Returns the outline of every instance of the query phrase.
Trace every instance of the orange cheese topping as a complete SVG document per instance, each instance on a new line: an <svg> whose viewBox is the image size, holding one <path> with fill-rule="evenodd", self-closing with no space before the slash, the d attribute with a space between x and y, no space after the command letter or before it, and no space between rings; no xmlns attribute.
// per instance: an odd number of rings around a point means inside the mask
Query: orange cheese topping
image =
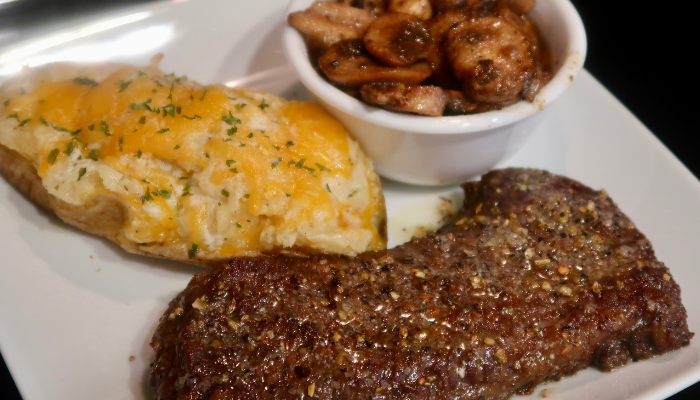
<svg viewBox="0 0 700 400"><path fill-rule="evenodd" d="M336 224L339 229L347 228L346 213L362 219L361 230L371 233L366 248L377 249L385 245L372 221L381 204L376 195L359 209L351 200L352 194L332 192L339 182L350 180L354 166L347 131L318 105L311 103L288 103L273 96L218 86L202 86L186 79L160 73L153 68L144 72L131 67L123 67L99 82L86 78L54 81L38 74L36 90L11 98L4 111L21 124L18 128L42 133L36 141L35 160L39 175L45 180L59 169L74 168L70 172L62 171L61 182L84 179L94 184L94 191L81 191L83 197L72 202L85 202L108 191L117 195L129 208L130 218L124 229L127 238L144 246L177 242L188 248L196 243L198 252L220 256L243 254L275 248L276 237L304 226L313 227L323 222ZM295 242L287 238L293 247L310 245L303 237ZM364 190L378 189L365 177ZM55 195L60 194L61 183L50 190ZM295 231L293 238L304 233Z"/></svg>

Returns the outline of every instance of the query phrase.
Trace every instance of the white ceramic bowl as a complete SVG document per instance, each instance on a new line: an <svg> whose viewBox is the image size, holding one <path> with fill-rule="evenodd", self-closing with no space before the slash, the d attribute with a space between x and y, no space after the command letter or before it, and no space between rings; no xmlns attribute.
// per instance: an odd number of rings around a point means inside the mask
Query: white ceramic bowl
<svg viewBox="0 0 700 400"><path fill-rule="evenodd" d="M519 149L527 137L535 130L541 119L540 112L564 92L584 64L587 46L585 31L579 15L569 0L537 0L535 8L528 14L535 23L552 53L554 76L542 89L533 103L522 101L500 110L461 116L429 117L392 112L368 105L342 92L323 79L311 65L305 42L301 34L288 25L283 31L283 41L286 54L295 71L314 99L342 122L372 159L376 170L383 176L402 182L423 185L439 185L462 182L487 171ZM315 0L292 0L287 13L307 9Z"/></svg>

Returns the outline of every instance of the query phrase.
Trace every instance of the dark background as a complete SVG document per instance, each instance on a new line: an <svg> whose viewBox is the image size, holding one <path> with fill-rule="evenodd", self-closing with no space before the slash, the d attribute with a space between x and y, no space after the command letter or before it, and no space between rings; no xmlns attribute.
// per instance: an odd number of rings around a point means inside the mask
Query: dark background
<svg viewBox="0 0 700 400"><path fill-rule="evenodd" d="M698 86L695 76L698 67L691 61L693 54L697 53L698 34L691 17L695 12L676 2L594 2L587 0L572 0L582 16L588 34L589 46L585 67L624 104L698 177L700 172L700 146L693 146L693 136L700 133L697 127L691 130L690 117L697 114L695 103ZM0 47L20 38L25 29L62 20L70 16L85 15L96 11L148 2L147 0L98 1L74 0L15 0L4 3L0 0ZM4 363L0 357L0 398L7 400L21 400ZM670 398L674 400L700 400L700 383Z"/></svg>

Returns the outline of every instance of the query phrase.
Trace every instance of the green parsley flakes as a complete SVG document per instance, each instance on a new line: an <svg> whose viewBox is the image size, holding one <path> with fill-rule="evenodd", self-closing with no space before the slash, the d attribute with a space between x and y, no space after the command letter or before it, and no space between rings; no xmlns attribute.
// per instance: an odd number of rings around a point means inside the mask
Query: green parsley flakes
<svg viewBox="0 0 700 400"><path fill-rule="evenodd" d="M194 243L192 243L192 245L190 249L188 251L188 255L189 259L194 259L198 251L198 245Z"/></svg>
<svg viewBox="0 0 700 400"><path fill-rule="evenodd" d="M87 86L94 87L98 85L98 84L99 83L92 79L84 77L77 77L73 79L73 83L77 85Z"/></svg>
<svg viewBox="0 0 700 400"><path fill-rule="evenodd" d="M102 132L107 136L112 136L111 132L110 134L110 129L109 125L106 121L102 120L101 120L99 124L99 126L98 131Z"/></svg>
<svg viewBox="0 0 700 400"><path fill-rule="evenodd" d="M163 115L164 117L168 115L169 115L174 118L176 110L177 107L173 104L169 104L167 105L162 107L163 111Z"/></svg>
<svg viewBox="0 0 700 400"><path fill-rule="evenodd" d="M152 98L147 98L146 102L140 103L131 103L129 107L133 110L144 110L153 111L149 104L152 102Z"/></svg>
<svg viewBox="0 0 700 400"><path fill-rule="evenodd" d="M160 195L165 199L170 199L172 192L171 191L163 190L159 190Z"/></svg>
<svg viewBox="0 0 700 400"><path fill-rule="evenodd" d="M236 117L232 115L232 111L229 111L227 116L224 112L224 114L222 114L222 121L223 121L229 125L234 125L241 124L242 121Z"/></svg>
<svg viewBox="0 0 700 400"><path fill-rule="evenodd" d="M143 153L141 153L143 152L139 149L136 154L136 157L140 159L141 158Z"/></svg>
<svg viewBox="0 0 700 400"><path fill-rule="evenodd" d="M271 164L271 168L275 168L282 160L282 158L279 158Z"/></svg>
<svg viewBox="0 0 700 400"><path fill-rule="evenodd" d="M57 148L54 148L49 154L47 158L48 163L52 165L56 162L59 151Z"/></svg>
<svg viewBox="0 0 700 400"><path fill-rule="evenodd" d="M150 187L149 187L144 195L144 196L141 197L142 204L146 202L147 201L151 202L153 199L152 195L151 194Z"/></svg>
<svg viewBox="0 0 700 400"><path fill-rule="evenodd" d="M266 108L270 106L267 104L266 103L264 98L263 97L262 101L258 107L262 110L263 110Z"/></svg>
<svg viewBox="0 0 700 400"><path fill-rule="evenodd" d="M290 140L286 142L286 147L290 147L290 146L294 145L294 142L291 140Z"/></svg>
<svg viewBox="0 0 700 400"><path fill-rule="evenodd" d="M99 151L98 149L92 149L88 155L87 158L92 160L94 161L98 161Z"/></svg>
<svg viewBox="0 0 700 400"><path fill-rule="evenodd" d="M183 190L183 192L181 196L182 197L189 195L192 195L192 193L190 193L191 185L190 181L188 181L185 186Z"/></svg>
<svg viewBox="0 0 700 400"><path fill-rule="evenodd" d="M332 170L318 163L315 163L319 168L321 171L332 172Z"/></svg>
<svg viewBox="0 0 700 400"><path fill-rule="evenodd" d="M120 93L124 91L132 82L131 80L127 81L119 80L121 81L116 82L116 85L120 87L119 88L117 92Z"/></svg>
<svg viewBox="0 0 700 400"><path fill-rule="evenodd" d="M77 181L80 181L83 176L84 176L86 172L86 168L80 168Z"/></svg>
<svg viewBox="0 0 700 400"><path fill-rule="evenodd" d="M222 195L226 197L229 197L230 193L224 189L222 189L221 192Z"/></svg>
<svg viewBox="0 0 700 400"><path fill-rule="evenodd" d="M160 134L165 133L170 131L170 128L163 128L165 129L158 130L157 133Z"/></svg>

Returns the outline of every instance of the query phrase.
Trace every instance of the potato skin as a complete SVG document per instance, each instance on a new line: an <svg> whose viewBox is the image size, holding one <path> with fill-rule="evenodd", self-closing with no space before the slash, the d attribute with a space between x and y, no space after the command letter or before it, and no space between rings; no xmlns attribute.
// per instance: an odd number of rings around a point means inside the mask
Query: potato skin
<svg viewBox="0 0 700 400"><path fill-rule="evenodd" d="M95 235L104 237L116 243L129 253L159 258L165 258L205 267L214 268L219 266L232 257L224 257L204 259L190 259L182 256L187 254L187 250L182 245L172 244L151 245L146 252L137 244L125 238L121 232L122 227L127 219L128 209L120 200L108 197L102 197L84 207L75 206L57 198L49 193L44 186L32 162L26 159L16 152L0 144L0 173L6 181L25 195L48 211L54 214L64 222L81 230ZM386 239L386 210L383 195L377 217L381 228L380 234ZM306 256L304 249L287 249L279 252L291 256ZM250 256L260 255L251 252Z"/></svg>
<svg viewBox="0 0 700 400"><path fill-rule="evenodd" d="M123 237L121 230L127 218L128 209L118 200L108 197L103 197L83 207L74 206L50 194L43 185L35 167L32 162L26 159L16 152L0 144L0 174L9 183L42 207L54 214L64 222L86 232L106 238L118 244L130 253L151 256L155 255L144 251L130 241ZM163 256L198 265L207 265L207 263L188 260L176 255L182 251L171 249L163 248Z"/></svg>

